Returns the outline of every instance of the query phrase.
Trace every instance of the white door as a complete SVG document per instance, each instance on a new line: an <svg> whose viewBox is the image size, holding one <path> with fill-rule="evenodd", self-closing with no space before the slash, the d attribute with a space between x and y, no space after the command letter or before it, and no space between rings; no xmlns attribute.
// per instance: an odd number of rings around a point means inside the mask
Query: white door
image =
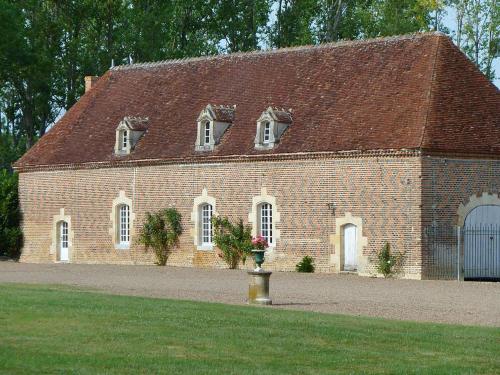
<svg viewBox="0 0 500 375"><path fill-rule="evenodd" d="M357 258L357 227L352 224L348 224L343 227L343 237L344 259L344 271L352 271L357 270L358 265Z"/></svg>
<svg viewBox="0 0 500 375"><path fill-rule="evenodd" d="M69 261L68 239L68 223L64 221L60 223L60 260L61 262L65 262Z"/></svg>
<svg viewBox="0 0 500 375"><path fill-rule="evenodd" d="M464 229L464 278L479 279L500 278L500 206L492 205L485 205L477 207L470 212L466 218Z"/></svg>

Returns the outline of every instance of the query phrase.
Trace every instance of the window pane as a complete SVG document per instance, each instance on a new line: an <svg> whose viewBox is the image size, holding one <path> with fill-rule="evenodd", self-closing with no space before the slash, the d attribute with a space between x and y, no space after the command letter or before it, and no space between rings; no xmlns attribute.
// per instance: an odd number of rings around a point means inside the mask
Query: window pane
<svg viewBox="0 0 500 375"><path fill-rule="evenodd" d="M128 133L127 131L123 131L122 136L122 146L123 148L127 148L128 142Z"/></svg>
<svg viewBox="0 0 500 375"><path fill-rule="evenodd" d="M261 236L265 238L269 244L273 244L273 238L272 215L272 205L268 204L269 203L265 203L261 205L260 214L260 232Z"/></svg>
<svg viewBox="0 0 500 375"><path fill-rule="evenodd" d="M210 124L208 121L205 125L204 143L207 144L211 143L210 142Z"/></svg>
<svg viewBox="0 0 500 375"><path fill-rule="evenodd" d="M202 244L212 244L212 221L211 223L212 215L212 207L209 203L202 206L201 213L201 234Z"/></svg>
<svg viewBox="0 0 500 375"><path fill-rule="evenodd" d="M129 226L130 218L129 206L127 205L122 205L121 207L120 205L119 218L119 239L121 244L128 244L130 240Z"/></svg>
<svg viewBox="0 0 500 375"><path fill-rule="evenodd" d="M60 232L61 247L64 248L68 248L68 223L66 222L62 222L61 225L60 229L61 233Z"/></svg>
<svg viewBox="0 0 500 375"><path fill-rule="evenodd" d="M270 123L268 122L266 122L264 128L264 133L263 142L265 143L269 143L270 139Z"/></svg>

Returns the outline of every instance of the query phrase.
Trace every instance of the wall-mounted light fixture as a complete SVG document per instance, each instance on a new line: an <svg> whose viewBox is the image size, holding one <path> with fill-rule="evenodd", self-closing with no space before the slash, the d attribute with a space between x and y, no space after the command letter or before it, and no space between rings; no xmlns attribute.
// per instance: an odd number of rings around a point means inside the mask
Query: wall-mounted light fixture
<svg viewBox="0 0 500 375"><path fill-rule="evenodd" d="M335 215L335 212L337 207L335 203L336 202L330 202L332 203L327 203L328 210L329 209L332 213L332 215Z"/></svg>

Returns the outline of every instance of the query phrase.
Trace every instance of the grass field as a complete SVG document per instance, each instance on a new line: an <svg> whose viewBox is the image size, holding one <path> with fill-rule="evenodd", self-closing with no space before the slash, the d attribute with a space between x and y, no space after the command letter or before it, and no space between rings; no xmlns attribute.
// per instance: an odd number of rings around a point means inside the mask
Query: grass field
<svg viewBox="0 0 500 375"><path fill-rule="evenodd" d="M108 295L64 287L2 284L0 290L0 373L68 373L91 374L101 373L134 374L141 373L254 374L386 373L485 374L500 374L500 329L403 322L369 318L192 302Z"/></svg>

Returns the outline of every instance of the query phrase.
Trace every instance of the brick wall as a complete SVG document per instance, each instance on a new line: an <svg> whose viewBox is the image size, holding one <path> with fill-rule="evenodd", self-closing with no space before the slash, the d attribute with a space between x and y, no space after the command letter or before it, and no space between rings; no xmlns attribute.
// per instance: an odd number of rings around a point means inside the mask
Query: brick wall
<svg viewBox="0 0 500 375"><path fill-rule="evenodd" d="M422 218L424 226L429 225L433 222L440 224L457 225L458 218L457 213L460 204L466 204L472 195L480 196L484 192L498 195L500 191L500 160L487 160L448 158L427 156L422 159L422 201L423 205Z"/></svg>
<svg viewBox="0 0 500 375"><path fill-rule="evenodd" d="M184 232L181 237L180 248L175 250L169 259L170 265L206 267L225 267L213 252L197 251L190 234L193 200L206 188L209 195L215 198L217 211L220 215L241 218L247 223L253 196L260 195L262 186L267 188L267 194L275 197L281 219L277 227L281 232L274 260L265 262L265 268L277 270L294 270L295 265L305 255L314 256L318 271L330 272L336 269L331 256L336 250L329 239L335 232L335 220L348 212L363 219L363 235L369 240L363 255L371 256L388 240L395 251L405 252L404 277L419 278L421 266L420 243L421 166L419 157L388 157L371 157L299 160L151 166L35 172L20 173L20 196L24 222L25 244L21 260L25 262L53 262L56 256L49 254L54 217L62 207L71 218L74 239L70 261L77 263L121 263L132 264L153 263L153 256L134 243L129 250L115 250L110 233L112 203L122 189L133 202L132 210L136 215L134 226L137 233L147 212L167 207L176 207L182 215ZM365 275L373 272L375 266L371 265L362 271ZM335 214L328 206L328 202L336 204Z"/></svg>
<svg viewBox="0 0 500 375"><path fill-rule="evenodd" d="M460 205L466 205L472 197L480 197L484 193L496 195L500 194L500 160L489 160L454 158L448 158L433 156L424 156L422 160L422 228L428 228L434 225L443 229L455 227L459 222L458 212ZM455 255L457 242L456 233L452 230L440 231L437 239L442 249L446 245L451 257ZM437 262L428 255L430 249L424 244L422 251L425 260L423 266L423 277L427 278L427 270L431 268L430 262Z"/></svg>

